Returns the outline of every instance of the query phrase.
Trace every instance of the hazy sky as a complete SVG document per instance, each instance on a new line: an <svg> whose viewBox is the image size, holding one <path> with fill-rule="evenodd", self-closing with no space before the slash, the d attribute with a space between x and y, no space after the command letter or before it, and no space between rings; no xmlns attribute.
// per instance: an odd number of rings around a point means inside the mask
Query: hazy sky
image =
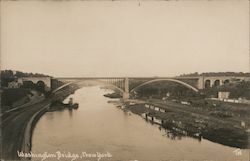
<svg viewBox="0 0 250 161"><path fill-rule="evenodd" d="M140 1L115 1L96 1L92 2L88 1L1 1L1 69L13 69L22 71L43 73L58 77L59 76L171 76L183 73L198 72L249 71L249 4L248 0L235 1L231 0L226 1L221 0L217 1Z"/></svg>

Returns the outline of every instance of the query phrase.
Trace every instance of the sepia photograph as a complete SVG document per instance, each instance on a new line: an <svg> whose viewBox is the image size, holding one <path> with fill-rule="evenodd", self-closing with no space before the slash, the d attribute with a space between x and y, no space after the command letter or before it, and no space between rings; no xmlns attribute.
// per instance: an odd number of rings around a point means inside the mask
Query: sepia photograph
<svg viewBox="0 0 250 161"><path fill-rule="evenodd" d="M0 0L0 101L0 161L7 161L172 161L250 161L250 0L244 0L57 0Z"/></svg>

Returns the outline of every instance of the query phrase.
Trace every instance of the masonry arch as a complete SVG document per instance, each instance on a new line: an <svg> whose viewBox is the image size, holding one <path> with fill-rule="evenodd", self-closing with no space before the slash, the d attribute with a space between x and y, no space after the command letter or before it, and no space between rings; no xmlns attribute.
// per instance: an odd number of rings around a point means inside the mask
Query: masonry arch
<svg viewBox="0 0 250 161"><path fill-rule="evenodd" d="M46 85L44 81L39 80L36 84L36 89L41 92L44 92L45 91Z"/></svg>
<svg viewBox="0 0 250 161"><path fill-rule="evenodd" d="M223 84L229 84L231 82L229 81L231 80L227 79L223 81Z"/></svg>
<svg viewBox="0 0 250 161"><path fill-rule="evenodd" d="M210 86L211 88L211 79L210 81L209 79L205 81L205 89L209 88Z"/></svg>
<svg viewBox="0 0 250 161"><path fill-rule="evenodd" d="M220 80L218 78L216 81L215 79L213 86L216 87L220 85Z"/></svg>

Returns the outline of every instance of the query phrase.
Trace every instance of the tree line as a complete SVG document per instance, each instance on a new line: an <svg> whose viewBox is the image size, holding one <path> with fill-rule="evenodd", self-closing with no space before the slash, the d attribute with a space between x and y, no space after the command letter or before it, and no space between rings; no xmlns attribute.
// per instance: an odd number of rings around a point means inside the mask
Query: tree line
<svg viewBox="0 0 250 161"><path fill-rule="evenodd" d="M193 72L195 73L182 74L178 76L183 77L191 77L206 76L237 76L242 77L240 76L245 77L250 77L250 73L238 72L207 72L203 73Z"/></svg>
<svg viewBox="0 0 250 161"><path fill-rule="evenodd" d="M8 70L1 70L1 76L0 74L1 82L1 87L7 87L9 82L11 82L18 78L25 77L41 77L48 76L48 75L37 73L31 73L18 71Z"/></svg>

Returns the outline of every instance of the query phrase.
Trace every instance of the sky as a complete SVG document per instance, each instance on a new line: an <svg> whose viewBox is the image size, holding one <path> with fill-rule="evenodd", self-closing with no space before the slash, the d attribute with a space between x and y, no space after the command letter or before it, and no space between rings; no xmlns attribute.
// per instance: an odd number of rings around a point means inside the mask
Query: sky
<svg viewBox="0 0 250 161"><path fill-rule="evenodd" d="M79 1L75 0L61 1L20 1L1 1L1 69L11 69L27 72L42 73L57 77L117 76L173 76L185 73L202 72L224 72L228 71L243 72L249 72L249 35L249 0L232 1L234 0L205 1L108 1Z"/></svg>

